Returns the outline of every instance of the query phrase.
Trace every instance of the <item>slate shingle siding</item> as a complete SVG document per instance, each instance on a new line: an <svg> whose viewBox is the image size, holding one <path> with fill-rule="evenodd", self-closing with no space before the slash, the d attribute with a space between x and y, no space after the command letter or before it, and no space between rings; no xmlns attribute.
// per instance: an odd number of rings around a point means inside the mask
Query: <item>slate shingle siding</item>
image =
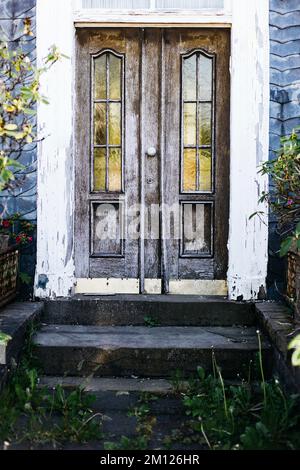
<svg viewBox="0 0 300 470"><path fill-rule="evenodd" d="M270 25L271 71L270 83L271 87L270 106L270 158L274 158L276 154L276 149L280 148L280 137L289 134L294 127L300 126L300 0L270 0ZM276 221L272 218L270 226L270 250L269 283L274 286L274 281L281 283L282 279L283 266L276 253L279 246L279 241L276 231Z"/></svg>
<svg viewBox="0 0 300 470"><path fill-rule="evenodd" d="M36 0L0 0L0 39L13 45L22 42L22 47L24 51L35 63L36 57L36 41L35 36L31 37L24 37L23 33L24 29L23 18L30 17L32 21L32 29L35 33ZM24 217L32 221L36 221L36 206L37 176L36 172L37 160L36 144L31 145L27 145L19 160L26 168L24 172L26 176L25 181L21 188L8 195L4 193L0 200L0 211L2 212L4 207L9 214L20 212ZM21 259L21 271L28 273L34 278L36 244L34 242L30 247L23 251ZM24 286L21 290L22 296L26 298L32 294L32 286Z"/></svg>
<svg viewBox="0 0 300 470"><path fill-rule="evenodd" d="M35 12L36 0L0 0L0 39L10 43L17 43L22 42L22 47L25 53L35 62L36 56L36 42L35 37L25 37L23 34L24 29L23 20L26 16L31 18L33 31L35 31ZM36 190L37 186L36 169L36 159L37 155L36 148L36 144L31 145L27 145L26 149L22 154L20 161L27 169L23 172L27 175L25 181L21 188L12 194L0 197L0 208L6 207L9 213L19 212L27 219L32 220L36 220Z"/></svg>

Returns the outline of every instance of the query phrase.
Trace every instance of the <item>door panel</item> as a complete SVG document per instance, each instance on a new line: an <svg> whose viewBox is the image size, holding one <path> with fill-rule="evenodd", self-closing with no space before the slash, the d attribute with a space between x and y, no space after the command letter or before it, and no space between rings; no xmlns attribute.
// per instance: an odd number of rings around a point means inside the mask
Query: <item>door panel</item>
<svg viewBox="0 0 300 470"><path fill-rule="evenodd" d="M143 33L143 52L142 57L143 71L141 80L142 98L141 120L142 126L141 132L142 146L142 151L141 158L144 164L144 173L142 177L141 186L143 193L141 200L145 209L145 238L142 242L142 250L144 247L144 260L145 258L143 277L150 279L157 279L161 277L160 252L159 211L155 210L159 207L160 201L160 180L159 153L160 123L159 119L160 113L160 74L161 60L160 55L161 33L160 29L146 29ZM158 151L155 156L149 157L146 151L152 147ZM151 228L151 207L154 215L153 226ZM152 228L153 233L153 237L147 235ZM143 266L141 266L141 274L143 270Z"/></svg>
<svg viewBox="0 0 300 470"><path fill-rule="evenodd" d="M138 205L140 198L138 181L140 177L139 159L140 151L140 111L139 107L140 85L140 59L141 49L140 30L95 29L90 31L79 31L77 35L77 81L76 94L77 98L76 153L76 226L75 249L76 277L81 278L97 277L132 278L139 278L139 240L127 236L128 220L125 216L128 206Z"/></svg>
<svg viewBox="0 0 300 470"><path fill-rule="evenodd" d="M227 30L168 29L148 28L144 29L104 29L80 30L77 35L76 126L76 198L75 257L77 278L123 278L138 279L141 293L149 285L157 287L163 279L163 291L168 293L170 282L176 291L176 280L226 280L229 203L229 71L230 36Z"/></svg>
<svg viewBox="0 0 300 470"><path fill-rule="evenodd" d="M229 65L230 43L228 31L202 30L174 30L164 31L165 57L165 73L168 85L165 90L166 129L165 154L165 164L168 169L168 176L165 182L165 201L168 206L175 203L180 207L179 214L181 230L180 240L167 240L167 263L169 267L170 279L226 279L228 259L227 250L229 207L229 92L230 88ZM191 233L188 244L185 241L185 224Z"/></svg>

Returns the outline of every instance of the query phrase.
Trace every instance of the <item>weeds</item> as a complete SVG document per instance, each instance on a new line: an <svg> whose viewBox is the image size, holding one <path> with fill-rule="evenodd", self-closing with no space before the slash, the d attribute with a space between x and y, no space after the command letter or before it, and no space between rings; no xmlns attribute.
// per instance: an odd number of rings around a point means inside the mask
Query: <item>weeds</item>
<svg viewBox="0 0 300 470"><path fill-rule="evenodd" d="M146 393L141 393L137 406L128 411L128 416L135 417L137 422L136 427L136 436L130 438L126 436L122 436L119 442L116 443L112 442L106 442L104 446L105 450L145 450L149 449L149 444L153 435L154 426L156 425L157 420L155 416L151 416L151 402L158 400L158 397L152 394Z"/></svg>
<svg viewBox="0 0 300 470"><path fill-rule="evenodd" d="M297 449L300 445L300 429L299 400L297 396L286 397L277 381L265 382L258 390L247 382L243 382L239 385L225 385L220 369L216 367L218 374L215 378L211 375L206 376L202 368L198 370L198 382L187 393L183 394L183 400L187 416L190 417L182 439L186 442L193 442L202 447L217 450L242 449L246 450L265 449Z"/></svg>
<svg viewBox="0 0 300 470"><path fill-rule="evenodd" d="M179 370L173 376L174 394L183 402L186 415L182 417L182 424L179 429L170 429L170 435L165 437L165 448L171 448L174 444L197 449L224 450L251 450L300 449L300 427L299 396L285 396L278 380L267 381L264 374L260 337L258 333L260 348L257 363L251 364L246 373L248 379L233 385L225 382L213 352L213 374L208 376L200 366L195 377L187 381ZM33 327L29 332L22 361L18 367L15 366L9 383L0 396L0 440L5 448L16 443L28 443L35 448L41 446L61 447L65 443L78 443L103 440L102 425L102 415L93 413L92 406L95 398L79 388L67 393L60 385L51 391L38 385L39 367L36 362L31 338L35 331ZM148 450L155 441L155 429L157 419L153 412L152 404L159 397L148 393L142 393L136 406L129 410L128 416L136 420L134 436L122 436L118 442L106 442L104 446L106 450ZM261 380L258 384L251 382L251 368L260 371Z"/></svg>
<svg viewBox="0 0 300 470"><path fill-rule="evenodd" d="M160 326L160 322L156 319L151 316L145 316L144 319L145 325L151 328L157 327Z"/></svg>
<svg viewBox="0 0 300 470"><path fill-rule="evenodd" d="M21 443L25 441L31 444L58 446L65 442L86 442L92 439L98 439L102 437L100 415L94 415L91 409L91 405L95 398L90 395L85 394L83 390L79 388L67 394L60 385L51 391L44 387L39 387L39 369L34 356L32 337L36 329L32 326L28 332L27 338L22 359L18 367L14 366L9 383L5 388L0 397L0 441L8 443Z"/></svg>

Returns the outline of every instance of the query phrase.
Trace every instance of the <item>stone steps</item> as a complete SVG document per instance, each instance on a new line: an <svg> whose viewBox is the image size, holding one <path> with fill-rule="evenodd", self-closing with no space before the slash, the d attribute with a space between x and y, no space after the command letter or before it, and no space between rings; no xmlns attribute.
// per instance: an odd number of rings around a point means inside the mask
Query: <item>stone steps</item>
<svg viewBox="0 0 300 470"><path fill-rule="evenodd" d="M177 370L184 372L186 376L194 375L198 366L203 367L208 372L212 371L212 353L214 352L217 363L221 367L224 378L235 378L237 374L248 371L250 361L254 361L258 348L258 341L255 327L240 326L236 327L187 327L175 326L150 328L138 326L44 325L35 337L36 352L46 375L112 377L129 377L168 378L175 374ZM271 356L271 348L268 342L263 340L263 355L267 373Z"/></svg>
<svg viewBox="0 0 300 470"><path fill-rule="evenodd" d="M53 390L59 385L63 387L67 393L79 387L82 388L85 392L94 395L96 400L92 407L97 411L114 412L126 412L139 404L141 397L149 398L152 403L151 397L156 397L153 401L154 409L156 413L161 412L168 415L177 414L182 407L182 400L180 394L171 381L164 379L148 379L126 378L101 378L91 377L87 378L77 377L65 377L53 376L55 377L41 376L39 383L39 387L46 387L49 391ZM187 382L181 384L181 390L187 388Z"/></svg>
<svg viewBox="0 0 300 470"><path fill-rule="evenodd" d="M43 317L43 322L49 324L61 324L95 326L126 326L130 325L139 326L144 326L147 318L151 320L159 326L195 326L200 327L210 326L255 325L255 309L252 303L234 302L218 297L208 297L173 295L123 295L101 296L86 296L80 295L71 298L45 302Z"/></svg>

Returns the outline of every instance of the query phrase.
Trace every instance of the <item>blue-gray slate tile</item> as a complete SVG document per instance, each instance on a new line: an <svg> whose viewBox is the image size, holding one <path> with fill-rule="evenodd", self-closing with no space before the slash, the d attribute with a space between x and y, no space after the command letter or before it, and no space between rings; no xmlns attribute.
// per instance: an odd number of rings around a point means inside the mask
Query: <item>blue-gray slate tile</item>
<svg viewBox="0 0 300 470"><path fill-rule="evenodd" d="M280 145L280 136L286 135L291 132L293 128L300 125L300 0L270 0L270 64L271 68L270 73L271 94L270 109L270 147L269 158L276 158L276 151ZM269 292L272 297L276 297L277 293L281 290L284 283L283 275L284 271L282 262L278 255L280 239L276 230L276 221L274 216L272 216L270 225L269 250L269 273L268 278Z"/></svg>

